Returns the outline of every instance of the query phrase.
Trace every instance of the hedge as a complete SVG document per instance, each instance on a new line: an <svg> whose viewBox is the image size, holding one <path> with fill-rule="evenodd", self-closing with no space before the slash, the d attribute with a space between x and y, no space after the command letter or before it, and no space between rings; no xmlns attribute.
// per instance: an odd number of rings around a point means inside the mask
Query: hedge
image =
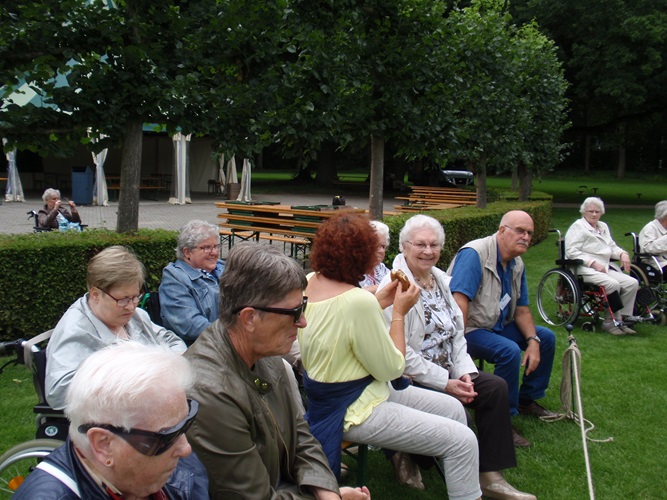
<svg viewBox="0 0 667 500"><path fill-rule="evenodd" d="M511 201L511 196L505 196L505 201L489 203L485 209L481 209L474 207L463 207L454 209L427 211L421 213L434 217L441 223L445 230L445 244L438 263L439 268L446 270L459 248L470 241L493 234L497 231L502 216L508 211L520 209L530 214L534 221L535 227L535 233L530 243L534 244L546 239L551 222L552 199L550 195L536 192L532 197L532 201L526 202ZM386 252L385 264L391 269L394 258L399 252L398 246L399 234L406 220L416 214L408 213L384 218L384 222L390 227L390 244Z"/></svg>
<svg viewBox="0 0 667 500"><path fill-rule="evenodd" d="M162 268L175 259L177 232L164 230L140 230L131 235L99 229L80 232L61 233L57 231L19 235L0 235L0 336L0 340L8 340L23 337L28 338L54 327L69 306L86 292L86 268L90 258L104 248L113 245L123 245L131 247L146 268L147 274L146 284L150 290L156 290L161 280Z"/></svg>
<svg viewBox="0 0 667 500"><path fill-rule="evenodd" d="M131 235L98 229L75 233L50 232L20 235L0 235L0 340L9 340L21 337L29 338L53 327L71 304L86 292L86 267L91 257L104 248L113 245L125 245L132 248L147 270L146 284L149 290L156 290L161 280L162 269L175 258L177 231L143 229ZM498 198L505 200L489 204L484 210L473 207L424 212L442 222L446 232L446 240L438 266L445 270L458 249L468 241L495 233L503 214L510 210L520 209L530 213L535 222L534 244L546 238L551 220L551 196L536 192L530 202L511 201L512 195L501 194ZM406 214L384 218L390 229L390 242L385 261L389 268L398 251L398 235L406 220L415 214Z"/></svg>

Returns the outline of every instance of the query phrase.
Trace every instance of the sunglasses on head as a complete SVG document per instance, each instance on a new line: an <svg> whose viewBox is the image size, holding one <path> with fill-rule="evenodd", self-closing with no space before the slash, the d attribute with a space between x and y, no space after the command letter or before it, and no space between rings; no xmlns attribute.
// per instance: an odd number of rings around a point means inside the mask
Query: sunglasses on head
<svg viewBox="0 0 667 500"><path fill-rule="evenodd" d="M308 297L304 296L301 304L297 307L290 309L286 308L264 307L245 305L237 308L232 311L233 315L238 313L245 308L252 308L256 310L278 314L287 315L292 316L295 324L298 323L305 311L307 305Z"/></svg>
<svg viewBox="0 0 667 500"><path fill-rule="evenodd" d="M194 421L198 411L199 405L197 401L188 399L189 412L185 419L174 426L157 432L153 432L139 429L132 429L128 430L108 424L83 424L78 427L79 433L85 433L92 428L101 428L107 430L120 437L133 447L136 450L144 455L149 456L159 455L165 452L175 444L179 437L188 431Z"/></svg>

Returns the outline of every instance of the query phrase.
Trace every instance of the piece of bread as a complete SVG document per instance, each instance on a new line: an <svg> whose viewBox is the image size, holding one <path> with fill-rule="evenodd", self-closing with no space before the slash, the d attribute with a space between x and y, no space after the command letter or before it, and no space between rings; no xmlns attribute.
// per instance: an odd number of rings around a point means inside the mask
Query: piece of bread
<svg viewBox="0 0 667 500"><path fill-rule="evenodd" d="M410 282L408 278L404 272L400 270L391 270L391 280L393 281L397 280L401 283L402 291L406 291L410 286Z"/></svg>

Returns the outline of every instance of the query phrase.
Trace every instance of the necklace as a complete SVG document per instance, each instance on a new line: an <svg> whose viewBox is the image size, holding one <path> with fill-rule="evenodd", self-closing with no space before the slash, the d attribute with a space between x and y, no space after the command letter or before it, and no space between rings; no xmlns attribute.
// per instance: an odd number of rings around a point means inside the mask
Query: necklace
<svg viewBox="0 0 667 500"><path fill-rule="evenodd" d="M435 282L434 277L431 272L430 274L429 272L429 276L426 282L421 282L423 281L419 277L415 276L415 280L418 282L422 289L426 291L430 291L434 288Z"/></svg>

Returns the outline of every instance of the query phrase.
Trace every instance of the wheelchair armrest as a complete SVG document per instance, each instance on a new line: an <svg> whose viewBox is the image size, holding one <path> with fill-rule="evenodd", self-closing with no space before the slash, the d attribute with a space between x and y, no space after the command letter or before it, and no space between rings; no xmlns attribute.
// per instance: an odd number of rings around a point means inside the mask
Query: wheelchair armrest
<svg viewBox="0 0 667 500"><path fill-rule="evenodd" d="M37 403L33 408L33 412L37 414L43 414L57 416L64 416L64 410L58 410L54 409L45 403Z"/></svg>
<svg viewBox="0 0 667 500"><path fill-rule="evenodd" d="M555 261L557 265L562 266L568 267L572 266L574 267L583 265L584 263L582 259L559 259Z"/></svg>

